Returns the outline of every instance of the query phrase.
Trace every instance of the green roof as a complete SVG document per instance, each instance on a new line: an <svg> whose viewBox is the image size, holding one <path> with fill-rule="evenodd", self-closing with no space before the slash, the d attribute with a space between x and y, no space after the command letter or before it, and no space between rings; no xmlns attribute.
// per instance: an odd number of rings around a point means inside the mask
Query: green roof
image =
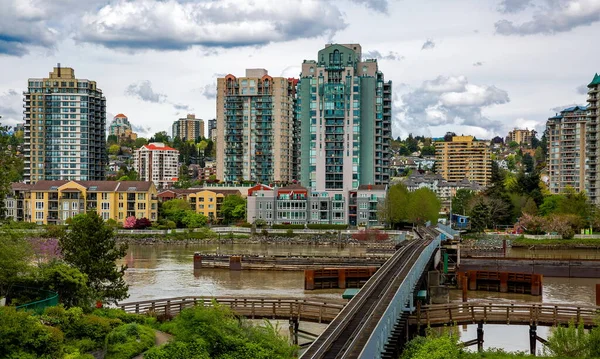
<svg viewBox="0 0 600 359"><path fill-rule="evenodd" d="M592 81L588 86L588 87L592 87L598 85L600 85L600 76L596 73L593 80Z"/></svg>

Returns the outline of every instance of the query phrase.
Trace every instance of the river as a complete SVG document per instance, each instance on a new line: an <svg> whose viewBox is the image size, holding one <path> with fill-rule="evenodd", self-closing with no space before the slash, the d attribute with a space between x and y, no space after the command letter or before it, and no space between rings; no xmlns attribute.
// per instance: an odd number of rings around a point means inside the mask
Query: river
<svg viewBox="0 0 600 359"><path fill-rule="evenodd" d="M200 244L178 245L131 245L126 256L120 263L129 265L124 278L130 286L129 292L130 298L126 301L134 301L183 296L287 297L305 298L340 299L343 290L326 290L304 291L304 275L302 271L259 271L255 270L231 271L224 269L203 268L197 271L193 270L193 252L229 254L303 255L360 256L366 255L366 248L359 246L334 246L239 244ZM588 278L555 278L545 277L543 281L543 295L539 297L525 295L484 292L469 292L470 298L504 302L519 301L589 305L595 305L595 284L599 281ZM498 347L513 351L518 350L528 350L528 326L505 326L485 325L484 347ZM476 328L472 326L460 327L462 340L469 340L476 337ZM583 254L578 250L560 250L555 252L574 257ZM548 334L548 328L540 327L537 334L545 338ZM451 300L460 300L460 292L454 290L451 294Z"/></svg>

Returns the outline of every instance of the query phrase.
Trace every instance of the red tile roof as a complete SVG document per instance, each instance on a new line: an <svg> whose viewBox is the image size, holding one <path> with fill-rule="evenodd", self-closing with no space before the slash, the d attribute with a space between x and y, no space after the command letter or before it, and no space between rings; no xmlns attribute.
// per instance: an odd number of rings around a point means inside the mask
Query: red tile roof
<svg viewBox="0 0 600 359"><path fill-rule="evenodd" d="M121 113L117 115L116 114L115 118L126 118L128 117Z"/></svg>
<svg viewBox="0 0 600 359"><path fill-rule="evenodd" d="M177 150L173 148L165 145L161 147L162 146L157 146L153 143L151 143L147 145L142 146L145 148L149 150L171 150L175 151Z"/></svg>

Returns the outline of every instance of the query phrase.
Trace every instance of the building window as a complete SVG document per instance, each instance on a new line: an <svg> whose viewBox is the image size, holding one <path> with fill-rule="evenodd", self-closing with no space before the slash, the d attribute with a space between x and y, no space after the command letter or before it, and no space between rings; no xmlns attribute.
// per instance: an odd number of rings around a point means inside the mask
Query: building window
<svg viewBox="0 0 600 359"><path fill-rule="evenodd" d="M36 199L42 199L44 198L44 194L41 192L36 192Z"/></svg>
<svg viewBox="0 0 600 359"><path fill-rule="evenodd" d="M102 200L108 200L108 193L102 193L102 197L101 195Z"/></svg>
<svg viewBox="0 0 600 359"><path fill-rule="evenodd" d="M109 210L110 208L110 203L107 202L103 202L101 205L101 209L104 210Z"/></svg>
<svg viewBox="0 0 600 359"><path fill-rule="evenodd" d="M109 219L110 217L109 213L107 212L102 212L102 217L104 221L105 219L105 221Z"/></svg>
<svg viewBox="0 0 600 359"><path fill-rule="evenodd" d="M45 209L44 208L44 202L36 202L36 209L41 210Z"/></svg>
<svg viewBox="0 0 600 359"><path fill-rule="evenodd" d="M43 220L44 213L42 212L36 212L36 219L39 220Z"/></svg>

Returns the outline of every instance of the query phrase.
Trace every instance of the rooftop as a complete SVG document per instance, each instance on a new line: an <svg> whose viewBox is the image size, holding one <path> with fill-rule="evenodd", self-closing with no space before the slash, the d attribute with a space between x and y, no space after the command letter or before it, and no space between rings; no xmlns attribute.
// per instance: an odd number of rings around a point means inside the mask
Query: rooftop
<svg viewBox="0 0 600 359"><path fill-rule="evenodd" d="M600 76L596 73L592 81L588 86L589 87L593 87L599 85L600 85Z"/></svg>
<svg viewBox="0 0 600 359"><path fill-rule="evenodd" d="M173 148L165 145L164 143L154 142L147 145L141 146L149 150L170 150L175 151L177 150Z"/></svg>

